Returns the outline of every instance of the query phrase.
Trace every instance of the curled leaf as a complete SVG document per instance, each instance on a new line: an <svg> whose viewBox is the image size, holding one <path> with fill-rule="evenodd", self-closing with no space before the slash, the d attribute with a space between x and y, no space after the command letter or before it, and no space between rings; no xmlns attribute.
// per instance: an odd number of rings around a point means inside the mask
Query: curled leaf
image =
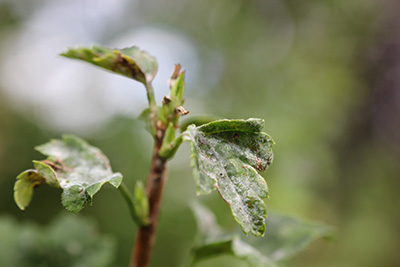
<svg viewBox="0 0 400 267"><path fill-rule="evenodd" d="M149 83L153 80L157 72L158 65L154 57L136 47L135 46L123 49L112 49L97 45L90 48L82 47L71 49L61 54L61 55L69 58L78 59L85 61L108 70L136 80L144 84Z"/></svg>
<svg viewBox="0 0 400 267"><path fill-rule="evenodd" d="M91 204L93 196L99 191L103 184L108 183L118 188L122 180L122 175L119 173L113 173L107 158L98 148L91 146L83 140L77 137L70 135L64 135L62 140L53 140L35 148L41 153L48 156L47 160L39 161L33 161L35 169L26 171L20 174L17 178L14 189L14 198L18 206L22 209L27 207L33 195L33 188L41 184L46 183L54 187L58 187L63 189L62 198L62 203L67 210L77 213L82 209L86 203Z"/></svg>

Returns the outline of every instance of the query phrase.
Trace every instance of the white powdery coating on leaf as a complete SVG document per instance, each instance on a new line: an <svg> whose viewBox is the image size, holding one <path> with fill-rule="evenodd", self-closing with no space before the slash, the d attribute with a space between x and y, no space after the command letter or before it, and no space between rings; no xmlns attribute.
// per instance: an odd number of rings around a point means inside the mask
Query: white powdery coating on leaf
<svg viewBox="0 0 400 267"><path fill-rule="evenodd" d="M199 193L209 193L213 188L217 188L221 196L231 207L232 212L235 218L241 225L244 232L248 233L250 232L257 236L263 235L265 228L266 207L262 199L268 196L268 188L265 181L257 172L253 166L261 170L265 170L272 155L270 148L271 142L265 138L270 136L263 133L256 132L236 133L235 129L228 129L225 133L233 135L233 139L222 131L215 134L209 133L204 133L194 126L189 126L184 140L191 142L192 156L192 164ZM255 145L261 149L261 153L254 147ZM263 145L268 147L263 148Z"/></svg>

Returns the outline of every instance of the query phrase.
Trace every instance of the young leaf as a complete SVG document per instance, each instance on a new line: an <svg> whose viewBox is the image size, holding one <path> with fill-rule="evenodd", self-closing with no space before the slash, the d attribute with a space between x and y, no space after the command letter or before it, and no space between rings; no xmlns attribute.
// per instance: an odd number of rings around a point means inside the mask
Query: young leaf
<svg viewBox="0 0 400 267"><path fill-rule="evenodd" d="M145 189L142 182L141 181L137 181L134 193L134 208L138 217L140 221L140 225L145 225L149 224L149 204L147 196L145 192Z"/></svg>
<svg viewBox="0 0 400 267"><path fill-rule="evenodd" d="M112 49L101 46L93 46L90 48L82 47L74 49L70 49L60 55L70 58L79 59L85 61L108 70L136 80L144 84L151 83L157 72L158 65L154 57L153 57L146 52L141 50L136 46L123 49Z"/></svg>
<svg viewBox="0 0 400 267"><path fill-rule="evenodd" d="M134 194L131 193L126 185L122 182L121 184L118 189L119 189L123 197L126 201L133 220L138 226L144 226L150 224L149 217L149 204L147 196L143 185L141 181L137 181L135 189Z"/></svg>
<svg viewBox="0 0 400 267"><path fill-rule="evenodd" d="M33 195L33 191L35 187L40 185L40 184L44 183L44 180L42 176L35 170L26 170L17 176L17 181L15 182L14 189L14 199L16 203L21 210L23 210L28 206L31 201Z"/></svg>
<svg viewBox="0 0 400 267"><path fill-rule="evenodd" d="M179 72L177 73L174 73L170 80L171 88L170 92L170 96L165 96L163 100L162 112L161 121L165 124L172 122L173 126L177 126L180 117L190 113L182 106L184 101L183 96L184 98L185 84L185 71L180 72L180 68L174 70Z"/></svg>
<svg viewBox="0 0 400 267"><path fill-rule="evenodd" d="M160 156L166 159L170 159L173 157L183 141L183 137L182 135L178 136L175 140L175 129L172 123L170 123L165 133L165 136L162 143L159 153Z"/></svg>
<svg viewBox="0 0 400 267"><path fill-rule="evenodd" d="M183 104L183 100L185 88L185 72L181 72L177 78L173 83L173 84L171 88L171 93L170 91L171 98L175 98L181 102L178 104L182 105Z"/></svg>
<svg viewBox="0 0 400 267"><path fill-rule="evenodd" d="M267 215L266 206L262 199L268 197L268 187L263 177L258 174L257 170L264 171L272 163L273 153L271 148L274 143L268 134L261 132L264 126L264 121L260 119L250 119L246 120L219 120L198 127L190 125L184 134L184 140L190 142L192 164L194 177L196 181L198 194L209 194L215 187L222 197L230 206L234 217L246 234L251 233L256 236L263 236L265 231L265 219Z"/></svg>
<svg viewBox="0 0 400 267"><path fill-rule="evenodd" d="M90 145L80 138L70 135L64 135L62 140L53 140L35 148L40 152L49 157L45 160L41 161L34 161L35 170L27 170L18 176L14 189L14 197L17 204L21 209L27 207L32 197L34 187L40 184L45 183L55 187L63 188L62 203L67 210L77 213L82 209L86 203L91 204L93 196L98 192L103 184L108 182L115 187L118 188L122 180L122 175L119 173L113 173L108 160L100 150Z"/></svg>

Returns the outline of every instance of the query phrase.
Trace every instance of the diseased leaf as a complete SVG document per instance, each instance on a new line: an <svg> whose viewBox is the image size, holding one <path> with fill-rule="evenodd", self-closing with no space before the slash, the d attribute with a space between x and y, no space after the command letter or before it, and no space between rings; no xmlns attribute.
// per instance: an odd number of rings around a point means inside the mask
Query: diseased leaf
<svg viewBox="0 0 400 267"><path fill-rule="evenodd" d="M204 206L197 202L193 202L190 206L197 223L198 234L197 243L203 243L221 236L223 236L223 230L218 224L215 216L213 212Z"/></svg>
<svg viewBox="0 0 400 267"><path fill-rule="evenodd" d="M198 234L194 246L191 251L190 266L191 266L200 261L213 257L219 256L223 254L229 254L236 258L245 261L250 266L267 266L272 267L277 265L267 257L263 255L254 247L241 240L238 235L227 234L217 223L214 214L207 208L197 203L193 203L191 206L193 212L195 216L198 228Z"/></svg>
<svg viewBox="0 0 400 267"><path fill-rule="evenodd" d="M253 245L258 248L258 250L271 259L275 261L278 261L290 258L304 250L314 241L321 238L330 239L334 239L336 233L332 227L319 223L300 220L288 216L284 216L274 213L267 219L267 229L265 237L261 239L254 239Z"/></svg>
<svg viewBox="0 0 400 267"><path fill-rule="evenodd" d="M193 116L191 117L186 119L181 122L179 126L180 130L183 132L188 128L188 126L193 124L197 126L200 126L204 124L209 123L216 120L220 119L219 117L215 116Z"/></svg>
<svg viewBox="0 0 400 267"><path fill-rule="evenodd" d="M223 254L229 254L233 256L238 259L245 261L250 267L272 267L277 266L275 263L264 256L256 249L248 244L244 242L237 237L227 237L227 238L208 243L198 247L195 247L192 252L192 265L196 262Z"/></svg>
<svg viewBox="0 0 400 267"><path fill-rule="evenodd" d="M268 134L261 132L264 126L264 121L260 119L250 119L246 120L218 120L198 127L191 125L184 134L184 140L190 142L193 173L197 187L197 194L207 194L216 188L224 200L230 205L234 218L241 226L245 234L251 233L256 236L263 236L265 231L265 219L267 215L266 206L262 199L268 197L268 187L263 177L259 175L257 171L265 171L272 162L273 158L272 146L274 142Z"/></svg>
<svg viewBox="0 0 400 267"><path fill-rule="evenodd" d="M91 204L93 196L98 192L103 184L108 182L115 187L118 188L122 180L122 175L119 173L113 173L108 160L100 150L90 145L80 138L70 135L64 135L62 140L53 140L35 148L40 152L49 157L45 160L41 161L33 161L35 170L28 170L20 174L17 178L14 190L14 197L18 206L22 209L27 207L32 197L34 187L42 183L46 183L54 187L58 187L63 189L62 198L62 203L67 210L76 213L82 209L86 203Z"/></svg>
<svg viewBox="0 0 400 267"><path fill-rule="evenodd" d="M146 52L141 50L136 46L118 50L96 45L90 48L82 47L71 49L61 54L61 55L69 58L78 59L85 61L108 70L122 75L136 80L144 84L149 83L153 80L157 72L158 65L155 58L150 55Z"/></svg>
<svg viewBox="0 0 400 267"><path fill-rule="evenodd" d="M191 253L190 264L193 265L202 260L224 254L229 254L244 261L250 266L280 266L279 262L287 259L306 249L311 242L321 238L330 239L334 238L335 232L332 228L323 224L298 220L291 217L279 215L274 213L270 214L267 221L267 227L266 236L261 238L247 238L245 242L240 239L238 232L234 233L226 231L219 226L213 213L206 207L198 203L192 203L191 207L197 223L198 232Z"/></svg>

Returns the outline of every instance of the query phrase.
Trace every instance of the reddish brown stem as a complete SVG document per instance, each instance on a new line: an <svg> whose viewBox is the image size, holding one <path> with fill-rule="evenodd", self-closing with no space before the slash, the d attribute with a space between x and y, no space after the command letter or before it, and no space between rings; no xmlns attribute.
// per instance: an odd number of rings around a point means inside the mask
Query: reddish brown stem
<svg viewBox="0 0 400 267"><path fill-rule="evenodd" d="M149 215L150 223L149 225L140 227L137 234L135 244L132 253L130 267L149 267L151 256L155 241L155 236L159 213L163 189L167 178L166 171L167 160L159 156L159 153L164 135L164 131L158 130L157 136L155 140L155 145L153 153L150 171L147 181L146 189L149 202Z"/></svg>

